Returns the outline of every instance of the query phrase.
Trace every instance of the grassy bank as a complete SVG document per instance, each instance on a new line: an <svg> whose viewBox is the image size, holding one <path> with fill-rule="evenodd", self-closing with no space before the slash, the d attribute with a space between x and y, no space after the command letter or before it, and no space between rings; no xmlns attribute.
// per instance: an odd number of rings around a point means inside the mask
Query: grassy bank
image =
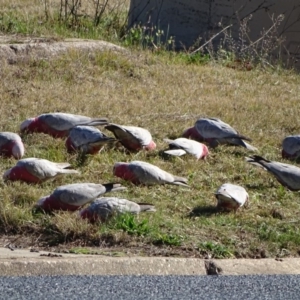
<svg viewBox="0 0 300 300"><path fill-rule="evenodd" d="M242 148L221 146L212 151L207 161L196 162L192 157L163 160L157 153L166 147L163 137L178 137L201 116L219 117L245 135L251 137L260 154L272 160L282 161L280 154L280 142L286 135L300 133L300 124L298 120L300 85L300 77L291 71L253 69L249 71L237 70L209 60L192 62L186 55L169 52L132 49L129 54L97 53L93 57L75 52L47 61L26 61L11 65L4 61L1 64L1 113L0 130L18 132L20 123L25 119L46 112L60 111L96 117L106 117L114 123L141 126L149 129L158 146L156 152L131 154L109 148L95 156L90 157L83 163L74 155L66 154L64 142L42 134L23 136L26 149L26 157L40 157L55 161L68 161L82 173L78 176L70 176L36 186L29 186L22 183L0 184L0 232L4 235L20 235L29 238L28 244L53 246L69 243L81 246L96 246L129 249L138 253L193 256L234 257L297 256L300 249L299 219L300 211L299 193L287 191L269 174L245 163L244 158L248 153ZM50 193L58 185L79 182L100 182L117 181L112 175L112 167L115 161L145 160L175 174L189 178L190 189L171 186L138 187L124 182L129 190L115 195L139 202L149 202L155 204L158 212L135 217L125 216L104 225L91 225L79 219L76 213L59 212L52 215L37 214L31 209L39 198ZM25 14L26 1L17 1L13 18L28 24L24 32L6 27L7 18L12 12L12 5L7 1L0 28L3 34L21 34L54 36L59 38L72 36L89 38L97 37L64 26L49 17L46 22L43 9L38 4L30 6L34 12ZM240 184L246 188L250 196L249 206L235 213L217 213L214 209L216 202L214 195L216 188L226 182ZM12 166L16 161L0 158L1 173ZM113 42L113 35L106 35L97 36ZM44 20L40 26L32 21L40 18ZM47 27L50 21L56 25ZM118 43L122 44L122 40L115 38Z"/></svg>

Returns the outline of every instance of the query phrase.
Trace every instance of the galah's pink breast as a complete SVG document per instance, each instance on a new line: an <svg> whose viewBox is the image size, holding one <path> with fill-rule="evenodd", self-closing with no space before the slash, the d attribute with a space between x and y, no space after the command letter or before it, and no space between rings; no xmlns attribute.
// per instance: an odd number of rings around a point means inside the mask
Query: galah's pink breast
<svg viewBox="0 0 300 300"><path fill-rule="evenodd" d="M16 166L12 168L9 174L9 179L13 181L18 181L18 180L27 182L28 183L39 183L43 181L39 179L39 178L33 175L29 172L27 170L25 167L17 166Z"/></svg>
<svg viewBox="0 0 300 300"><path fill-rule="evenodd" d="M50 195L49 197L44 200L41 206L41 208L47 212L55 210L71 211L75 211L79 209L82 206L76 206L72 205L62 202L58 199L57 200L54 196Z"/></svg>

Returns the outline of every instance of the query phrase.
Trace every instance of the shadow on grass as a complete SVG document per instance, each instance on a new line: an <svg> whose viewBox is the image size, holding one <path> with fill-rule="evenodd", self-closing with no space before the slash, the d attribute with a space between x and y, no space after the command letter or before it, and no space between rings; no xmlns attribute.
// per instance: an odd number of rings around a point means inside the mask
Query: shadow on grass
<svg viewBox="0 0 300 300"><path fill-rule="evenodd" d="M215 206L197 206L187 215L190 219L191 218L199 216L209 216L214 215L218 213L222 212L220 209Z"/></svg>
<svg viewBox="0 0 300 300"><path fill-rule="evenodd" d="M266 188L266 184L264 183L252 183L250 184L245 184L245 188L249 189L252 190L250 189L257 190L265 190Z"/></svg>

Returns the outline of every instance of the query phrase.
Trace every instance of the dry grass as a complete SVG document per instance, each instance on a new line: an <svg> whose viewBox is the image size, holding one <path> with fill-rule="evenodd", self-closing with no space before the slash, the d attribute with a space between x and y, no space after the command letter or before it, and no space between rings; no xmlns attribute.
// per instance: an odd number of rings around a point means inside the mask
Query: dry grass
<svg viewBox="0 0 300 300"><path fill-rule="evenodd" d="M157 151L150 153L126 154L125 152L108 149L80 164L75 155L66 154L64 142L42 134L23 136L26 149L26 157L41 157L56 161L69 161L82 172L80 176L69 176L37 186L30 186L20 183L5 184L1 181L0 212L0 232L5 235L20 234L33 239L28 244L43 245L71 245L111 247L150 254L232 257L298 256L300 248L299 216L300 210L299 193L287 191L269 174L245 163L244 158L248 153L244 149L222 146L212 151L206 162L197 162L191 157L166 161L159 157L158 152L166 147L163 138L180 136L185 128L191 126L199 116L219 117L245 135L253 138L253 145L259 148L259 153L273 160L283 161L280 156L280 142L286 135L300 133L300 124L298 120L300 85L300 76L291 71L263 71L256 69L249 71L237 71L212 62L202 65L188 64L186 58L170 53L156 53L132 50L130 55L115 54L110 52L98 53L92 57L74 52L50 61L30 61L9 65L3 60L0 65L1 86L0 130L18 132L20 123L25 119L42 113L60 111L96 117L107 117L110 121L121 124L141 126L149 129L158 145ZM128 191L115 194L131 200L156 204L157 212L136 217L137 232L140 224L146 219L149 233L129 234L120 224L120 220L101 226L88 224L78 218L76 213L59 212L53 215L35 214L32 210L34 203L42 196L49 194L58 185L79 182L107 182L117 180L112 175L112 167L115 161L129 161L138 159L147 161L175 174L188 177L192 189L169 186L137 187L127 183ZM216 202L213 192L224 182L240 184L248 190L251 204L236 213L218 214L211 208ZM4 171L16 162L0 158L0 172Z"/></svg>

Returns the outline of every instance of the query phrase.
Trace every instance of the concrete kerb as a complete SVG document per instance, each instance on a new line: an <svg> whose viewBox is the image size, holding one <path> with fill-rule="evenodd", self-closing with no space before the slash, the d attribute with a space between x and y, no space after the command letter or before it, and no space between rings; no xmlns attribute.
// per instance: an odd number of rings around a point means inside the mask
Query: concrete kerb
<svg viewBox="0 0 300 300"><path fill-rule="evenodd" d="M0 276L23 276L46 275L206 275L203 259L191 258L146 257L110 257L98 255L54 254L50 255L49 252L32 252L28 249L17 249L13 251L6 248L0 248ZM300 274L300 259L296 258L285 258L281 260L269 259L261 259L257 260L249 259L224 259L214 261L223 269L223 275L239 275L262 274Z"/></svg>

